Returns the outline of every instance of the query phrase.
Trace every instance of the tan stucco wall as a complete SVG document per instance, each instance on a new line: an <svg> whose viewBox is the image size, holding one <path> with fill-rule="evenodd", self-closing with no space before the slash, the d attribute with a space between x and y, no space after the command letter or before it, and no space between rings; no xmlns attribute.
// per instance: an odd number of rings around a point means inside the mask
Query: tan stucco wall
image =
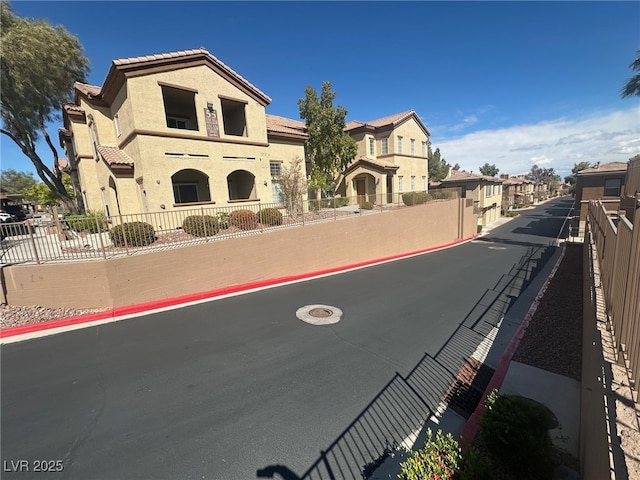
<svg viewBox="0 0 640 480"><path fill-rule="evenodd" d="M196 90L195 99L195 107L199 134L206 135L204 112L208 103L212 103L214 108L217 112L220 125L220 138L242 138L263 143L267 143L265 109L256 100L215 73L207 66L203 65L194 67L164 72L132 78L127 80L129 97L133 103L134 122L137 129L160 131L176 131L166 126L162 88L157 82L160 82ZM222 121L222 111L220 95L247 102L245 110L247 130L247 137L225 136Z"/></svg>
<svg viewBox="0 0 640 480"><path fill-rule="evenodd" d="M79 163L81 181L91 210L103 210L105 201L111 214L117 213L113 189L109 189L109 179L113 178L118 190L121 214L178 210L191 207L175 207L171 176L183 169L196 169L208 176L211 199L218 206L238 205L229 201L227 176L235 170L246 170L255 176L255 197L268 204L273 201L269 163L270 158L287 162L296 157L304 158L303 142L277 142L267 145L265 109L260 103L206 66L193 67L130 78L117 94L111 107L96 107L82 99L81 106L95 120L100 145L120 147L134 161L134 173L126 176L116 174L103 162L96 162L89 158L83 158ZM159 82L197 91L194 98L198 130L183 130L166 127L162 87ZM231 98L245 103L247 136L225 135L221 102L221 97ZM93 156L88 125L73 121L71 127L76 142L77 154L81 157ZM207 136L204 111L211 102L218 115L220 136L217 142ZM121 136L116 135L113 119L117 112ZM146 197L136 182L141 176ZM196 138L176 138L187 135Z"/></svg>
<svg viewBox="0 0 640 480"><path fill-rule="evenodd" d="M218 289L235 285L322 270L424 249L471 237L476 231L476 221L472 206L465 206L465 199L435 202L404 209L351 217L342 220L304 226L195 246L102 261L59 264L10 266L3 269L7 301L12 304L92 308L123 306Z"/></svg>

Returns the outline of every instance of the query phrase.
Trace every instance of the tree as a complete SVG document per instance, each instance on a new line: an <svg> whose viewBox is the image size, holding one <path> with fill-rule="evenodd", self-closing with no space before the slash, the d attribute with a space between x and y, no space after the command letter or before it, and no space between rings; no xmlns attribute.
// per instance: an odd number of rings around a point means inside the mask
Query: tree
<svg viewBox="0 0 640 480"><path fill-rule="evenodd" d="M302 166L302 160L297 157L290 162L288 166L283 166L281 172L278 182L284 197L285 207L289 215L296 217L302 210L302 201L307 188L305 176Z"/></svg>
<svg viewBox="0 0 640 480"><path fill-rule="evenodd" d="M582 161L584 162L575 163L573 168L572 169L572 174L569 176L565 177L565 182L570 183L568 184L574 185L576 182L575 175L580 171L589 168L591 168L592 165L587 161Z"/></svg>
<svg viewBox="0 0 640 480"><path fill-rule="evenodd" d="M83 50L76 37L67 32L62 26L53 27L44 21L17 17L6 0L1 0L0 8L1 74L0 78L2 86L0 90L2 127L0 132L10 138L33 163L40 178L49 189L57 195L70 211L84 210L80 195L77 206L65 188L58 164L58 153L45 128L46 124L58 119L61 105L69 100L75 80L84 82L89 69L88 60L83 54ZM41 134L51 152L53 168L49 168L36 150L36 142Z"/></svg>
<svg viewBox="0 0 640 480"><path fill-rule="evenodd" d="M483 166L479 167L479 170L482 175L491 176L489 177L494 177L499 173L499 169L497 168L495 164L491 164L485 163Z"/></svg>
<svg viewBox="0 0 640 480"><path fill-rule="evenodd" d="M633 96L640 96L640 50L637 50L635 60L630 64L630 68L634 71L638 72L636 75L632 76L622 89L621 92L621 97L625 98Z"/></svg>
<svg viewBox="0 0 640 480"><path fill-rule="evenodd" d="M2 193L13 194L22 194L24 190L32 186L37 183L31 172L20 172L13 169L7 169L0 171L0 189Z"/></svg>
<svg viewBox="0 0 640 480"><path fill-rule="evenodd" d="M533 165L530 172L525 175L526 179L534 181L534 182L549 185L557 183L560 184L560 178L555 172L554 168L541 168L536 165Z"/></svg>
<svg viewBox="0 0 640 480"><path fill-rule="evenodd" d="M61 202L59 196L55 193L43 183L38 182L25 189L22 193L24 197L38 205L49 206L57 205ZM73 190L71 186L71 177L67 174L62 174L62 182L65 188L67 194L70 198L74 198Z"/></svg>
<svg viewBox="0 0 640 480"><path fill-rule="evenodd" d="M332 90L330 82L326 81L322 85L321 95L319 99L317 93L313 87L307 86L305 90L305 98L299 99L298 104L301 118L305 120L309 137L306 143L306 150L312 165L312 170L310 176L310 188L324 190L335 189L335 183L339 174L345 170L350 161L354 159L357 152L356 142L344 130L347 111L343 106L334 107L333 102L336 95Z"/></svg>
<svg viewBox="0 0 640 480"><path fill-rule="evenodd" d="M441 155L439 148L437 148L433 153L429 145L427 156L428 156L428 173L430 181L438 182L447 177L449 172L450 166Z"/></svg>
<svg viewBox="0 0 640 480"><path fill-rule="evenodd" d="M459 164L457 162L452 168L453 171L459 171L461 168Z"/></svg>

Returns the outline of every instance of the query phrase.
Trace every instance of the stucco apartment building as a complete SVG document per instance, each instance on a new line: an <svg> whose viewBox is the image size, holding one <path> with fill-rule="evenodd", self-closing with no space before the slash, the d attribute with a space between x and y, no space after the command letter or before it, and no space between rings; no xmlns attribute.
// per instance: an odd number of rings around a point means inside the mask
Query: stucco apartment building
<svg viewBox="0 0 640 480"><path fill-rule="evenodd" d="M296 158L305 159L304 143L307 137L305 122L267 114L265 108L272 102L269 97L206 50L201 48L149 56L114 60L102 86L76 83L74 102L63 106L64 127L60 131L60 139L69 160L70 168L77 169L85 207L89 210L101 210L110 215L165 211L177 211L204 206L235 206L239 204L278 203L283 200L278 181L283 166ZM427 156L429 131L413 110L367 122L350 121L345 129L358 143L358 155L340 178L336 195L355 196L377 203L393 202L393 193L427 190Z"/></svg>
<svg viewBox="0 0 640 480"><path fill-rule="evenodd" d="M586 220L589 200L600 200L604 205L607 211L617 212L620 206L621 196L625 183L628 165L627 162L609 162L611 163L599 164L594 167L579 171L576 175L575 202L576 208L580 210L579 225L579 234L581 237L584 233L584 227Z"/></svg>
<svg viewBox="0 0 640 480"><path fill-rule="evenodd" d="M449 176L436 184L432 184L432 189L445 188L455 188L459 189L461 198L473 199L474 204L474 208L478 216L478 225L483 227L497 220L501 215L501 210L503 198L503 179L464 171L457 171L451 170Z"/></svg>
<svg viewBox="0 0 640 480"><path fill-rule="evenodd" d="M290 126L287 119L265 114L265 108L272 101L268 96L204 49L198 49L151 56L114 60L102 86L93 86L79 83L75 85L75 102L63 106L64 127L59 133L72 167L77 168L85 207L91 210L104 210L108 215L184 209L204 205L225 206L277 201L278 193L277 177L283 165L296 157L304 158L305 133Z"/></svg>
<svg viewBox="0 0 640 480"><path fill-rule="evenodd" d="M339 179L336 194L349 197L357 196L359 200L363 199L378 204L397 202L403 192L428 191L428 150L430 133L415 111L411 110L367 122L355 121L348 122L344 129L357 143L357 155Z"/></svg>

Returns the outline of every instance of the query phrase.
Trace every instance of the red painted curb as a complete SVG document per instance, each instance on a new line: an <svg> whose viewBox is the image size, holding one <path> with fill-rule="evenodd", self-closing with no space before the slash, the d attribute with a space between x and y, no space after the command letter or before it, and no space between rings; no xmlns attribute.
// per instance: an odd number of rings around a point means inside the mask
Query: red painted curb
<svg viewBox="0 0 640 480"><path fill-rule="evenodd" d="M562 253L532 303L524 317L522 322L514 334L510 342L501 356L499 360L493 375L484 391L480 402L463 427L459 435L459 440L462 447L465 448L471 445L479 429L479 422L485 411L484 405L489 394L495 389L499 390L503 383L512 359L541 300L550 282L554 276L564 256L566 246L563 246Z"/></svg>
<svg viewBox="0 0 640 480"><path fill-rule="evenodd" d="M259 288L269 287L359 268L404 258L454 246L475 239L478 235L476 234L470 237L438 246L390 256L317 271L236 285L224 287L218 289L132 305L112 308L101 312L32 324L0 329L0 339L40 331L87 323L166 308L201 300L209 299Z"/></svg>

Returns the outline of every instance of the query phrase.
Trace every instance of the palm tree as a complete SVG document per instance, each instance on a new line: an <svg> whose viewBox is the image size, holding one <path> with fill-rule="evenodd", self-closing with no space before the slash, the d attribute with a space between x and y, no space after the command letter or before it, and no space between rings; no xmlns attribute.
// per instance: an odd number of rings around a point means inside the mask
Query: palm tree
<svg viewBox="0 0 640 480"><path fill-rule="evenodd" d="M638 50L636 58L630 66L631 69L639 73L633 76L626 84L621 91L621 97L625 98L633 96L640 96L640 50Z"/></svg>

